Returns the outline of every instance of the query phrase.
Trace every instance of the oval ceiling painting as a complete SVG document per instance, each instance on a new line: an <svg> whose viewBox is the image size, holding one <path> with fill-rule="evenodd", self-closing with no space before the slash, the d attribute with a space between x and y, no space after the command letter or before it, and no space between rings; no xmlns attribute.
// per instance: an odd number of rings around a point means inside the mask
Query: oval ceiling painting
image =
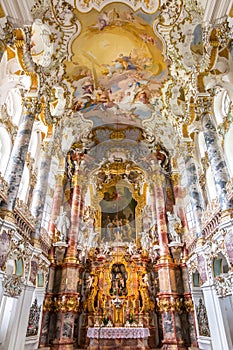
<svg viewBox="0 0 233 350"><path fill-rule="evenodd" d="M77 19L80 24L80 33L74 40L72 44L72 56L70 60L65 62L66 70L66 77L75 87L73 109L82 112L85 118L91 119L95 126L117 122L140 126L142 121L149 118L154 108L155 101L160 86L167 76L167 65L162 55L163 47L161 40L154 34L153 25L157 14L147 14L141 10L134 12L128 7L122 4L107 5L100 13L93 9L87 13L76 12Z"/></svg>

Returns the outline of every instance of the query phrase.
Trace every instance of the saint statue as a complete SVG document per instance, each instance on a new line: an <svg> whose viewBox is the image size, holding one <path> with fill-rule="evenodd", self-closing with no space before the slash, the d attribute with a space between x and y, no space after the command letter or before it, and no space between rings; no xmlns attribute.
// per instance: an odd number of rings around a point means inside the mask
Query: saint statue
<svg viewBox="0 0 233 350"><path fill-rule="evenodd" d="M55 222L57 230L60 234L59 239L60 241L64 241L67 237L68 233L68 229L70 228L70 221L68 217L66 212L61 208L60 213L60 215L56 218Z"/></svg>

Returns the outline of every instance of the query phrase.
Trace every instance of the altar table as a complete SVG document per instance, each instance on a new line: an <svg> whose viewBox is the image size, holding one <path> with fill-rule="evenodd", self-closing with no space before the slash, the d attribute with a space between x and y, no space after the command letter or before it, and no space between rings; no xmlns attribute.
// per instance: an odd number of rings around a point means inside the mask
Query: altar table
<svg viewBox="0 0 233 350"><path fill-rule="evenodd" d="M103 350L107 349L130 350L132 349L137 350L149 350L148 342L148 338L150 335L149 328L131 327L89 327L87 333L87 337L90 338L90 342L88 350L96 350L100 349Z"/></svg>

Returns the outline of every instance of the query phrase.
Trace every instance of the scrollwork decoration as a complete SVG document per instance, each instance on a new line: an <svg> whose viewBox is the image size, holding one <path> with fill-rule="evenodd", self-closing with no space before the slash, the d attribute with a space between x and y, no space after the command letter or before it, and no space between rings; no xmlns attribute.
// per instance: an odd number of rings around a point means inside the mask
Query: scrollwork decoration
<svg viewBox="0 0 233 350"><path fill-rule="evenodd" d="M13 275L5 275L3 281L3 283L4 295L15 298L20 296L20 295L22 291L21 283L21 279L19 276Z"/></svg>

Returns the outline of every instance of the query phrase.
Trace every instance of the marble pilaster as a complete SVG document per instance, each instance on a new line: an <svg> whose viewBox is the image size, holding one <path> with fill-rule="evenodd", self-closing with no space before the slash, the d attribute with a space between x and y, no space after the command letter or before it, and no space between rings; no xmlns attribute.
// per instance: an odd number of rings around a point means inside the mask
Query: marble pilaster
<svg viewBox="0 0 233 350"><path fill-rule="evenodd" d="M168 244L169 243L168 236L167 224L166 209L163 184L164 180L163 175L159 173L160 174L153 177L156 209L158 236L160 251L160 257L154 269L158 272L159 282L159 292L157 295L157 308L161 316L163 332L162 349L171 350L171 349L178 350L185 350L187 347L184 341L183 328L183 320L181 314L183 305L181 295L183 292L180 275L181 273L178 264L174 262L171 256Z"/></svg>
<svg viewBox="0 0 233 350"><path fill-rule="evenodd" d="M12 211L14 210L16 199L18 192L22 176L27 154L34 121L37 108L37 99L27 97L24 101L24 107L22 120L19 127L18 131L13 148L8 166L6 172L6 180L9 184L9 188L7 202L7 208Z"/></svg>
<svg viewBox="0 0 233 350"><path fill-rule="evenodd" d="M231 208L232 204L228 201L227 196L226 185L229 180L229 176L221 145L216 127L214 123L213 118L211 113L204 113L202 116L202 124L206 146L209 160L212 172L217 194L219 199L220 207L223 211Z"/></svg>

